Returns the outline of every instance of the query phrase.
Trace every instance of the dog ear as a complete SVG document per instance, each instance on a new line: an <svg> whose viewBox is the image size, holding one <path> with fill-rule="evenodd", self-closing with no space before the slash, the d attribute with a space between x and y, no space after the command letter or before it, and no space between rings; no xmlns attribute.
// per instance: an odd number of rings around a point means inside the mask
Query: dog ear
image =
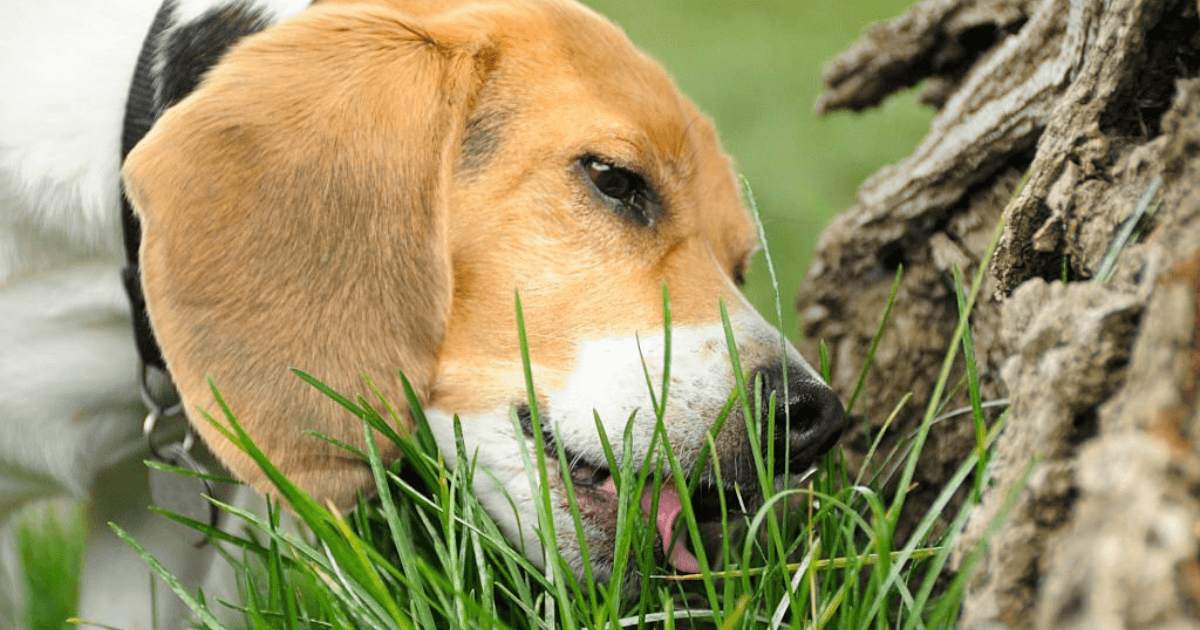
<svg viewBox="0 0 1200 630"><path fill-rule="evenodd" d="M149 315L170 370L196 429L230 470L260 491L269 492L269 482L253 463L215 431L197 410L217 411L207 380L210 375L242 425L280 470L317 498L351 508L357 491L371 486L370 472L358 458L304 432L313 430L353 445L363 445L361 421L290 373L292 367L303 369L349 397L367 393L361 374L368 374L406 418L397 372L404 371L423 401L428 398L450 308L453 280L447 244L447 192L467 115L496 58L493 49L448 30L439 34L436 23L417 24L394 10L360 5L349 8L318 6L239 43L214 67L192 94L167 111L127 159L123 172L126 189L142 223L141 267ZM395 447L381 443L384 458L399 457Z"/></svg>

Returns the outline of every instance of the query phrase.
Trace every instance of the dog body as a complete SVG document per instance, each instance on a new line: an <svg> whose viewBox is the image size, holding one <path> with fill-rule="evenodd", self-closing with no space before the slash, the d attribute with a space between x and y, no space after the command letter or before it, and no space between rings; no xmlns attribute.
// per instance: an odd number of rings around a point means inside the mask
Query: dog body
<svg viewBox="0 0 1200 630"><path fill-rule="evenodd" d="M256 490L270 491L263 476L199 417L198 409L216 410L210 376L247 430L280 468L316 497L347 509L371 481L363 462L303 434L309 429L362 445L361 423L289 373L298 366L348 395L366 394L360 374L369 373L392 404L404 401L397 371L412 381L443 452L454 461L453 416L461 417L466 447L492 475L476 475L477 494L508 535L539 562L532 486L519 453L535 446L512 297L519 292L544 436L561 444L570 456L550 481L561 553L576 565L583 561L562 484L577 480L585 503L584 530L598 578L612 564L612 491L594 417L617 442L631 420L635 464L643 461L656 429L648 381L659 384L670 367L665 433L685 470L705 466L705 483L716 483L700 453L741 372L780 397L777 441L799 473L831 446L843 427L841 406L811 368L741 296L736 281L757 246L756 231L739 199L738 183L710 125L660 68L604 19L570 1L410 2L373 2L176 3L156 47L155 84L160 117L123 165L124 187L142 225L141 275L154 332L193 424L221 461ZM0 82L11 87L0 116L0 344L0 490L9 509L44 496L97 497L97 475L140 450L137 365L120 278L119 148L126 93L145 32L159 8L151 2L91 7L70 17L80 37L39 38L48 23L62 28L61 8L24 0L0 31ZM747 435L761 423L738 410L714 437L726 485L754 485ZM215 35L237 34L190 80L196 45ZM173 549L193 585L204 579L204 552ZM690 551L676 543L663 557L678 570L695 570ZM731 363L719 312L725 303L741 363ZM665 355L662 290L669 289L672 318L671 355ZM661 512L657 518L665 545L673 525ZM513 429L514 407L526 434Z"/></svg>

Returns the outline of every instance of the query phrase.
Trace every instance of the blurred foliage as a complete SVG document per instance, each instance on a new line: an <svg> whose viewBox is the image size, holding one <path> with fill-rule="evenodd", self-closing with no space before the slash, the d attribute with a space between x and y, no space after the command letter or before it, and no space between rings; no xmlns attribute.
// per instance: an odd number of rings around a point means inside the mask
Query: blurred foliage
<svg viewBox="0 0 1200 630"><path fill-rule="evenodd" d="M793 301L821 231L837 213L851 207L858 186L878 168L907 156L927 130L933 110L918 105L913 91L889 100L882 109L861 114L840 113L821 119L811 109L821 89L821 67L857 39L868 24L897 16L909 6L909 0L866 0L844 3L815 0L770 0L746 2L723 0L584 0L588 4L621 25L634 42L668 67L683 91L715 121L725 147L754 190L779 278L786 335L794 340L800 336ZM746 294L771 321L776 308L764 259L760 254L749 272Z"/></svg>

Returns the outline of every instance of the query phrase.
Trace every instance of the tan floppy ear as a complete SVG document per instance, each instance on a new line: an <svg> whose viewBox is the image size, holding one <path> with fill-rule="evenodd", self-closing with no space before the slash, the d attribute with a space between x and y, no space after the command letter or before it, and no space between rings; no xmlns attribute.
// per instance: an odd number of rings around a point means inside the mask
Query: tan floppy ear
<svg viewBox="0 0 1200 630"><path fill-rule="evenodd" d="M357 491L371 485L369 470L351 455L303 433L309 429L361 446L362 422L297 378L288 368L302 368L346 395L366 393L360 374L370 374L392 403L402 408L404 397L396 375L402 370L427 401L450 307L453 280L447 248L446 194L467 114L496 57L484 45L430 30L389 9L359 5L351 7L315 7L234 47L191 95L167 111L128 158L122 174L131 200L142 222L141 265L149 315L171 372L199 433L233 472L260 491L270 491L264 474L201 419L195 409L217 410L206 380L210 374L240 422L279 468L316 497L349 508ZM398 451L382 444L385 459L398 457Z"/></svg>

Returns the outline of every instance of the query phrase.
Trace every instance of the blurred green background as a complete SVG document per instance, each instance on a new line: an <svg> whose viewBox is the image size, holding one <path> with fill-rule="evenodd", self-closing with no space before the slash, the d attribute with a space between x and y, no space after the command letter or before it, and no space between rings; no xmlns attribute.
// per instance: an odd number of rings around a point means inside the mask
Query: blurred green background
<svg viewBox="0 0 1200 630"><path fill-rule="evenodd" d="M727 0L583 0L622 26L633 41L668 67L682 90L715 121L724 145L750 183L758 203L779 278L784 320L783 331L795 341L800 334L793 302L821 231L835 214L851 206L859 184L882 165L894 163L910 153L927 130L933 110L917 105L914 91L892 98L880 109L861 114L839 113L820 119L811 110L821 89L820 72L823 65L856 40L868 24L898 16L911 4L910 0L862 0L854 3L811 0L732 1ZM746 293L768 320L774 321L774 300L765 260L760 253L749 272Z"/></svg>

